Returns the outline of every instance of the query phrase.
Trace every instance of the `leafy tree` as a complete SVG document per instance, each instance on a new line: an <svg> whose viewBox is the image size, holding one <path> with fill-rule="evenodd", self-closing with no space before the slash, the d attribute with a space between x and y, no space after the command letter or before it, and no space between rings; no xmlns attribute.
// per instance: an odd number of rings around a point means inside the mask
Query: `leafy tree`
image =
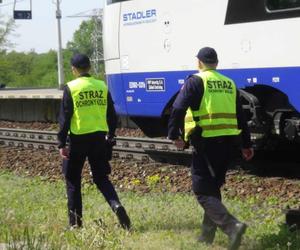
<svg viewBox="0 0 300 250"><path fill-rule="evenodd" d="M74 77L72 73L71 68L70 61L73 54L74 53L70 50L67 49L63 50L63 58L64 70L64 74L65 82L66 82L70 81L74 79Z"/></svg>
<svg viewBox="0 0 300 250"><path fill-rule="evenodd" d="M96 54L98 53L102 54L103 49L102 40L102 24L100 19L94 17L89 20L82 22L78 30L73 34L73 40L67 43L67 49L73 53L71 54L79 53L83 53L90 57L92 62L92 73L98 77L103 79L104 71L104 67L103 63L95 60L101 56Z"/></svg>
<svg viewBox="0 0 300 250"><path fill-rule="evenodd" d="M0 52L0 83L4 83L9 86L14 87L57 87L57 67L56 52L52 50L47 53L39 54L33 51L27 53L21 52L17 52L13 51L8 53L5 51Z"/></svg>
<svg viewBox="0 0 300 250"><path fill-rule="evenodd" d="M9 42L8 37L14 30L15 26L15 23L13 19L9 19L8 21L5 21L3 15L0 15L0 50L3 50L8 47L12 47L13 45L13 44Z"/></svg>
<svg viewBox="0 0 300 250"><path fill-rule="evenodd" d="M6 53L3 51L1 52L0 53L0 84L6 84L10 81L11 77L11 69L10 64L5 58Z"/></svg>
<svg viewBox="0 0 300 250"><path fill-rule="evenodd" d="M53 87L57 87L57 55L56 51L52 50L51 49L48 53L38 54L34 61L32 65L32 66L31 74L34 79L37 79L33 81L36 82L35 86Z"/></svg>
<svg viewBox="0 0 300 250"><path fill-rule="evenodd" d="M67 49L68 49L74 53L83 53L89 56L89 57L92 55L93 51L93 46L91 38L92 33L94 29L94 23L92 19L91 20L85 21L82 22L78 30L74 33L73 37L73 41L68 42L67 45Z"/></svg>
<svg viewBox="0 0 300 250"><path fill-rule="evenodd" d="M57 60L57 53L54 49L48 52L39 54L34 51L26 52L18 52L14 51L8 52L4 49L9 45L7 37L14 29L13 21L3 22L1 18L0 23L0 84L5 84L11 87L58 87ZM74 33L73 40L67 44L67 48L63 50L63 61L65 81L66 83L74 78L71 71L70 60L74 53L85 53L91 58L93 64L93 55L95 42L102 49L102 37L97 33L100 27L96 28L95 24L99 25L96 19L90 19L92 20L82 22L78 30ZM99 78L103 78L104 67L103 63L96 64L100 70L96 71L99 73L92 72L92 74ZM94 36L94 40L90 38Z"/></svg>

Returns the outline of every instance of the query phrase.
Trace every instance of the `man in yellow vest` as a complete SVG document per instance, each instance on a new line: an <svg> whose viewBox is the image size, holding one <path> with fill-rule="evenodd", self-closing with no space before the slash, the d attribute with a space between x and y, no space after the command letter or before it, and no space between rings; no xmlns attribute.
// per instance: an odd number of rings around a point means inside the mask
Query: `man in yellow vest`
<svg viewBox="0 0 300 250"><path fill-rule="evenodd" d="M168 138L172 140L178 149L183 150L186 146L186 142L193 145L192 165L191 169L192 175L192 187L198 201L204 210L204 216L202 226L202 233L198 240L209 245L213 242L217 226L229 237L229 244L228 249L233 250L238 249L240 245L242 236L245 232L246 228L246 224L241 222L228 212L221 200L221 193L220 188L225 182L225 176L228 167L235 156L238 141L242 142L241 149L242 155L246 160L250 160L253 156L253 150L250 139L250 135L239 98L238 91L233 80L223 75L216 71L218 60L216 51L212 48L208 47L203 47L197 55L200 72L187 78L174 103L169 122L169 127ZM184 133L181 127L185 118Z"/></svg>
<svg viewBox="0 0 300 250"><path fill-rule="evenodd" d="M58 133L59 151L63 159L63 173L65 177L67 190L68 204L69 226L72 228L82 227L82 208L81 185L81 175L86 157L88 159L91 169L93 181L101 192L112 209L116 214L121 226L125 229L130 229L130 220L124 208L121 204L114 187L108 177L111 171L109 160L108 144L113 144L114 140L117 119L111 96L105 83L90 76L89 72L90 68L90 60L85 54L77 54L72 57L71 62L73 75L77 78L67 83L64 89L59 118L60 129ZM69 146L65 145L69 134Z"/></svg>

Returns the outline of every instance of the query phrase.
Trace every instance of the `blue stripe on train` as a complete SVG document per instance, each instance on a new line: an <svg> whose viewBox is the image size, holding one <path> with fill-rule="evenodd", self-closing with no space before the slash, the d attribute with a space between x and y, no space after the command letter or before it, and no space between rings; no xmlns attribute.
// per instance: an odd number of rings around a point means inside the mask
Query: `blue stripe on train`
<svg viewBox="0 0 300 250"><path fill-rule="evenodd" d="M109 88L114 100L116 109L119 114L134 116L146 116L157 117L161 115L166 105L182 86L185 78L189 75L195 73L195 71L170 71L166 72L153 72L131 73L115 74L107 75L107 80ZM287 95L291 104L300 112L300 67L285 67L283 68L266 68L244 69L234 69L218 70L222 73L235 80L238 87L241 88L258 84L263 84L271 86L281 91Z"/></svg>

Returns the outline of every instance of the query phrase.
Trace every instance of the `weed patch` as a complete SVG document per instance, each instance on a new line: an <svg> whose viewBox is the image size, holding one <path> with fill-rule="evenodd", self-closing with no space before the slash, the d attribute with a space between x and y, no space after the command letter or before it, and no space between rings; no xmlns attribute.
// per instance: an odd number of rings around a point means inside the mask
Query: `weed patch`
<svg viewBox="0 0 300 250"><path fill-rule="evenodd" d="M218 230L215 242L210 248L195 241L201 231L200 226L203 214L193 195L185 193L152 192L145 194L130 192L124 192L120 193L122 203L124 204L132 221L133 227L131 232L124 231L119 227L117 219L95 187L87 183L82 187L83 199L83 210L84 228L75 230L66 230L67 222L65 185L62 181L49 183L40 178L22 178L7 172L0 172L0 246L10 249L145 249L221 249L227 246L227 237ZM226 204L231 212L249 225L242 244L241 249L248 249L259 250L272 249L276 250L281 249L300 250L300 232L290 232L284 224L284 216L281 210L276 205L277 201L276 197L271 197L267 200L260 200L258 196L248 200L225 199ZM149 180L149 185L156 191L157 183L163 179L154 177ZM135 185L139 185L138 181Z"/></svg>

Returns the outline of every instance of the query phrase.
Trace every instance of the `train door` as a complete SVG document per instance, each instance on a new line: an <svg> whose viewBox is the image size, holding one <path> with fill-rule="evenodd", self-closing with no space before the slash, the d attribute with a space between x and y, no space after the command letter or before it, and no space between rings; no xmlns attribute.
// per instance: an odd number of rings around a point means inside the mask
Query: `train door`
<svg viewBox="0 0 300 250"><path fill-rule="evenodd" d="M208 20L212 18L212 13L214 13L213 24L219 30L222 25L220 16L225 16L226 1L214 0L207 1L193 0L186 1L178 0L137 0L135 1L126 1L121 4L120 27L120 56L121 70L123 77L127 111L130 116L141 117L160 117L164 115L168 105L182 86L186 77L190 74L197 71L196 59L195 55L201 46L207 45L208 37L216 37L216 32L212 29L206 29L206 26L198 23L200 17L204 20ZM199 27L205 29L205 37L203 35L204 31L198 32ZM196 37L200 37L200 43L195 41L197 41Z"/></svg>
<svg viewBox="0 0 300 250"><path fill-rule="evenodd" d="M132 116L158 116L165 100L166 90L166 83L165 74L161 72L163 69L162 64L163 46L161 42L162 38L161 29L161 20L162 6L165 1L155 1L142 0L138 1L127 1L121 4L120 29L120 56L121 70L124 81L125 99L128 112ZM141 109L144 112L141 114Z"/></svg>
<svg viewBox="0 0 300 250"><path fill-rule="evenodd" d="M104 58L105 64L106 80L114 101L115 107L118 114L127 114L123 85L123 78L121 73L120 58L120 43L119 39L120 33L120 24L121 0L107 0L106 4L104 8L103 17L103 40Z"/></svg>

